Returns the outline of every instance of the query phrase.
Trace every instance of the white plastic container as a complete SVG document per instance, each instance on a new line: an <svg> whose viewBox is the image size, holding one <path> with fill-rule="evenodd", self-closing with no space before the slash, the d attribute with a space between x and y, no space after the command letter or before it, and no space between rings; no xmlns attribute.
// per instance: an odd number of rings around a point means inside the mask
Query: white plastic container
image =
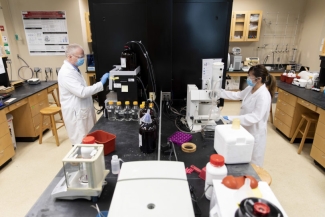
<svg viewBox="0 0 325 217"><path fill-rule="evenodd" d="M206 170L205 190L205 195L208 200L210 200L213 192L213 186L212 180L217 179L222 179L227 176L227 168L224 164L224 157L218 154L214 154L210 156L210 162L207 163Z"/></svg>
<svg viewBox="0 0 325 217"><path fill-rule="evenodd" d="M120 170L120 162L119 162L120 160L117 155L113 155L112 157L111 164L112 173L115 174L119 174Z"/></svg>
<svg viewBox="0 0 325 217"><path fill-rule="evenodd" d="M253 151L254 143L254 138L246 129L241 126L237 129L233 129L231 124L226 125L217 125L215 129L214 146L215 149L218 154L222 155L225 159L226 164L249 163L251 160Z"/></svg>
<svg viewBox="0 0 325 217"><path fill-rule="evenodd" d="M7 114L6 116L7 120L10 133L12 140L12 142L15 149L16 147L16 143L14 130L13 123L13 116L11 114Z"/></svg>

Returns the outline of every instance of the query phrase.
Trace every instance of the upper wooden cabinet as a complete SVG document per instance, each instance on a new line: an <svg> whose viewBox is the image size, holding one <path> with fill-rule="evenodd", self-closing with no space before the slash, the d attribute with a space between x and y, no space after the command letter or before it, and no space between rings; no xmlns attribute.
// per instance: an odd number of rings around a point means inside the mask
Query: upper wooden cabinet
<svg viewBox="0 0 325 217"><path fill-rule="evenodd" d="M234 11L232 14L231 27L230 38L230 42L240 42L255 41L259 41L261 25L262 17L262 11Z"/></svg>
<svg viewBox="0 0 325 217"><path fill-rule="evenodd" d="M92 42L91 31L90 25L89 12L85 12L85 20L86 26L87 38L87 42Z"/></svg>

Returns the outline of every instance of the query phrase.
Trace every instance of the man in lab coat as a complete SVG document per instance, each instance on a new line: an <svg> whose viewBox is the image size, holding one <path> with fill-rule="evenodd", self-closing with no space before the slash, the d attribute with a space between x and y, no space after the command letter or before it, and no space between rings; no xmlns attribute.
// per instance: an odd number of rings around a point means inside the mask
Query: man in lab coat
<svg viewBox="0 0 325 217"><path fill-rule="evenodd" d="M60 96L60 100L63 117L68 135L72 143L72 145L81 143L83 138L87 135L96 122L96 118L92 99L92 95L96 94L104 89L103 87L109 77L109 73L105 73L99 82L96 83L91 86L87 86L86 82L78 68L80 66L84 63L84 50L80 45L72 44L66 47L66 58L58 74L58 80Z"/></svg>
<svg viewBox="0 0 325 217"><path fill-rule="evenodd" d="M248 132L252 134L255 140L254 145L253 153L251 162L261 167L263 166L264 156L266 144L267 128L267 123L271 104L271 100L274 94L276 86L276 81L274 77L270 74L269 74L264 65L258 65L256 66L252 66L249 70L247 78L247 82L248 86L243 90L239 92L228 91L224 90L221 91L221 98L235 100L242 100L242 103L239 116L224 116L225 119L232 120L236 118L240 119L240 123Z"/></svg>

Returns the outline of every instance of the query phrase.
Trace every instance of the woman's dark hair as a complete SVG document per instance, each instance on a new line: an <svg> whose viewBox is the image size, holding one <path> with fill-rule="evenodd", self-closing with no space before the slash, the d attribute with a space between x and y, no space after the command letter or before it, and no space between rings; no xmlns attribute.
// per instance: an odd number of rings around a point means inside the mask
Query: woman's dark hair
<svg viewBox="0 0 325 217"><path fill-rule="evenodd" d="M252 72L253 74L256 78L260 77L263 84L265 84L269 91L272 98L273 98L275 93L276 87L276 81L275 77L271 75L265 67L264 65L257 65L250 67L249 72L247 73Z"/></svg>

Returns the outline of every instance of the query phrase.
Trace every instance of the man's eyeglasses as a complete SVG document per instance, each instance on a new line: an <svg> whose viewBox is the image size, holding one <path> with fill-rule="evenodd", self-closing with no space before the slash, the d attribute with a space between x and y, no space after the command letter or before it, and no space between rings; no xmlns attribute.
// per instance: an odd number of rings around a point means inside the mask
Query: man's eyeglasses
<svg viewBox="0 0 325 217"><path fill-rule="evenodd" d="M76 57L79 58L84 58L84 56L80 56L80 57L75 55L71 55Z"/></svg>

